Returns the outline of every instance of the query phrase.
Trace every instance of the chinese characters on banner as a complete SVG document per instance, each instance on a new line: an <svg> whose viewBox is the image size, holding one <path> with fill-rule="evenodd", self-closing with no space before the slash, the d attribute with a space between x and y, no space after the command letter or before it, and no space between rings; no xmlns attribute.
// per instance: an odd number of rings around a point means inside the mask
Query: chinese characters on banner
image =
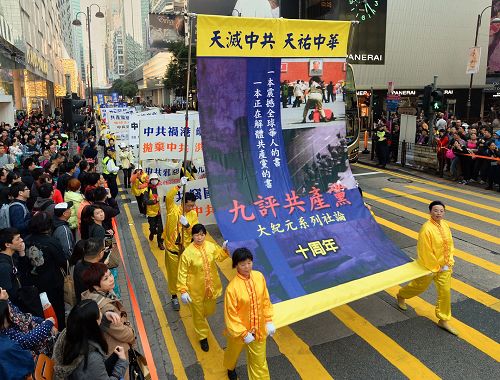
<svg viewBox="0 0 500 380"><path fill-rule="evenodd" d="M265 56L270 57L346 57L349 33L351 23L344 21L328 22L312 20L272 19L268 22L262 23L261 19L238 17L231 20L223 16L216 16L198 15L197 56L257 57Z"/></svg>
<svg viewBox="0 0 500 380"><path fill-rule="evenodd" d="M158 108L154 108L143 112L135 113L130 115L129 120L128 144L135 158L138 159L139 157L139 124L141 119L161 114Z"/></svg>
<svg viewBox="0 0 500 380"><path fill-rule="evenodd" d="M187 157L191 160L197 159L203 156L202 148L201 135L198 119L198 114L190 114L189 127L187 131L188 143L187 147L185 145L185 138L184 134L186 130L185 125L184 115L176 114L163 114L157 116L145 119L140 121L139 136L140 143L139 150L139 156L140 160L158 159L179 159L183 160L185 151L187 149Z"/></svg>

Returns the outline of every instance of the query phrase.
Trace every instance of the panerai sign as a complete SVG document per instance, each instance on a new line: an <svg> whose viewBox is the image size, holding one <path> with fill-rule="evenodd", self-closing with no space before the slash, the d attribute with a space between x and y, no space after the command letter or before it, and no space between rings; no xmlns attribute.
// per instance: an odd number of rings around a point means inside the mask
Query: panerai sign
<svg viewBox="0 0 500 380"><path fill-rule="evenodd" d="M38 70L44 74L48 74L48 63L46 59L45 59L30 48L29 47L27 53L26 57L26 61L29 65Z"/></svg>

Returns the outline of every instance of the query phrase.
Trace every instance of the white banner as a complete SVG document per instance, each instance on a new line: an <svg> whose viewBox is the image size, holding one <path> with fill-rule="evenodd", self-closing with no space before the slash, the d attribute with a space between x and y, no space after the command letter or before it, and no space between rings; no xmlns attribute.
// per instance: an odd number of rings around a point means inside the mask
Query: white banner
<svg viewBox="0 0 500 380"><path fill-rule="evenodd" d="M151 116L159 115L161 111L157 108L151 109L143 112L131 114L129 120L128 144L133 153L135 158L138 159L139 157L139 124L141 119Z"/></svg>
<svg viewBox="0 0 500 380"><path fill-rule="evenodd" d="M481 47L473 47L469 49L467 64L466 73L467 74L476 74L479 72L480 64L481 51Z"/></svg>
<svg viewBox="0 0 500 380"><path fill-rule="evenodd" d="M114 113L125 113L129 114L131 113L135 113L135 109L134 108L126 107L122 107L106 108L102 107L101 109L100 107L101 120L104 119L107 121L109 114Z"/></svg>
<svg viewBox="0 0 500 380"><path fill-rule="evenodd" d="M150 117L140 121L139 133L140 135L139 160L160 159L178 159L183 160L186 147L184 134L185 130L185 116L180 114L164 114ZM187 156L189 160L195 160L203 157L202 148L201 135L199 123L198 113L191 113L189 116Z"/></svg>

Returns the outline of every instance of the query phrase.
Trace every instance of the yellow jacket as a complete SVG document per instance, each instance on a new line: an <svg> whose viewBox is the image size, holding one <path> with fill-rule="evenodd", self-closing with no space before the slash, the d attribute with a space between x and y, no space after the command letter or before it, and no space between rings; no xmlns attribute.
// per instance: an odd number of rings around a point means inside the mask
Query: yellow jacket
<svg viewBox="0 0 500 380"><path fill-rule="evenodd" d="M453 251L454 253L454 245L451 231L446 221L441 220L439 224L431 219L424 223L419 233L417 245L417 261L424 267L433 272L437 272L445 265L451 268L454 264Z"/></svg>
<svg viewBox="0 0 500 380"><path fill-rule="evenodd" d="M177 205L175 202L175 196L179 190L179 186L173 186L168 192L166 196L166 211L167 215L166 220L166 225L162 237L165 243L165 246L168 251L175 252L179 252L179 248L175 243L178 236L180 236L181 230L184 236L183 245L184 250L191 242L192 238L191 229L193 225L199 223L197 212L193 209L185 215L189 223L189 227L185 228L179 221L179 219L182 214L182 205Z"/></svg>
<svg viewBox="0 0 500 380"><path fill-rule="evenodd" d="M155 217L159 215L160 209L160 205L158 197L158 194L154 194L152 190L146 189L147 191L147 197L148 201L151 201L156 199L157 202L152 204L147 204L149 203L145 202L146 206L146 215L149 217Z"/></svg>
<svg viewBox="0 0 500 380"><path fill-rule="evenodd" d="M133 174L131 178L132 179L132 184L131 189L134 196L139 196L145 192L147 191L148 183L148 175L144 172L143 171L142 175Z"/></svg>
<svg viewBox="0 0 500 380"><path fill-rule="evenodd" d="M188 292L191 298L195 302L201 302L206 299L215 299L221 296L222 292L222 286L215 261L222 261L229 257L226 251L219 246L209 241L204 241L202 245L198 246L192 243L187 247L180 257L177 284L178 292L183 293Z"/></svg>
<svg viewBox="0 0 500 380"><path fill-rule="evenodd" d="M242 275L238 274L231 280L226 289L224 304L224 315L226 327L226 331L230 336L235 338L239 337L243 339L249 332L254 333L256 341L262 341L266 339L267 334L265 326L267 322L271 322L273 317L273 310L264 276L259 271L252 271L249 279L245 279Z"/></svg>

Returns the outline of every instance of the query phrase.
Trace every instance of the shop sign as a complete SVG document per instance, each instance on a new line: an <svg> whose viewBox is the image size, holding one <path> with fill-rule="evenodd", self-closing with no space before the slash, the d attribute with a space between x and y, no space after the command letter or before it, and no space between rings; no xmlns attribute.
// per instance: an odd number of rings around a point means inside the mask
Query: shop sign
<svg viewBox="0 0 500 380"><path fill-rule="evenodd" d="M46 75L48 74L48 63L46 59L39 55L33 50L32 49L28 49L26 57L26 62L32 67Z"/></svg>

